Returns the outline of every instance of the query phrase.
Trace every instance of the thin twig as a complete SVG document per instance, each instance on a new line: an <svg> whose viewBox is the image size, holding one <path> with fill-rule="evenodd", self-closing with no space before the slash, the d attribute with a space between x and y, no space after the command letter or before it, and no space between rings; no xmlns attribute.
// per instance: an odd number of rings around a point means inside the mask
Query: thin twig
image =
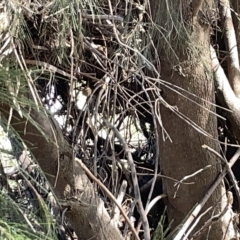
<svg viewBox="0 0 240 240"><path fill-rule="evenodd" d="M136 171L134 163L131 152L126 142L117 129L110 123L107 120L103 119L103 122L110 128L115 132L116 136L120 141L123 145L123 147L126 153L129 163L131 171L131 175L133 183L134 189L135 198L137 203L138 210L142 220L143 224L144 234L145 240L150 240L150 232L148 220L142 203L141 198L138 182Z"/></svg>
<svg viewBox="0 0 240 240"><path fill-rule="evenodd" d="M123 181L120 188L117 199L116 199L118 202L120 206L124 198L126 191L127 186L127 182L128 181L124 180ZM120 211L118 207L117 209L116 205L113 210L113 219L112 217L113 223L116 223L114 224L118 225L118 223L120 216Z"/></svg>
<svg viewBox="0 0 240 240"><path fill-rule="evenodd" d="M150 202L151 200L157 178L158 170L159 163L158 160L160 157L160 152L159 147L160 143L158 131L158 130L157 126L155 129L156 144L156 154L155 158L154 175L152 181L151 187L149 192L148 197L146 204L145 211L146 217L148 213L152 206L153 203L153 205L155 204L154 199ZM140 85L145 93L148 101L147 102L151 109L151 112L153 116L153 123L155 127L157 124L156 118L157 114L156 107L157 103L155 103L155 108L151 103L151 99L147 91L146 90L145 85L144 87L145 82L142 83L138 81ZM137 229L137 231L139 231L142 223L143 222L139 221ZM143 72L142 75L142 79L145 79L143 75Z"/></svg>
<svg viewBox="0 0 240 240"><path fill-rule="evenodd" d="M212 225L212 223L219 221L227 211L228 209L232 207L232 203L231 198L232 200L232 194L231 192L227 192L228 201L226 205L222 211L218 214L211 217L204 225L204 226L195 233L194 234L191 239L193 239L200 236L202 233L203 235L203 231L208 228ZM189 235L194 227L199 222L200 218L204 213L205 215L206 211L198 217L199 220L195 222L197 223L195 224L194 222L194 224L191 228L186 235L183 240L186 240ZM213 207L211 207L207 210L209 210Z"/></svg>
<svg viewBox="0 0 240 240"><path fill-rule="evenodd" d="M198 170L192 174L185 176L179 181L173 185L175 186L173 187L177 187L177 188L174 194L174 197L175 199L180 186L183 182L184 181L195 176L208 168L212 167L212 165L207 165L207 166L203 168ZM194 182L193 182L189 184L194 184Z"/></svg>
<svg viewBox="0 0 240 240"><path fill-rule="evenodd" d="M201 210L208 200L219 184L220 184L227 173L227 167L225 166L223 170L219 175L212 185L208 190L205 195L196 207L195 207L190 215L183 225L178 233L173 240L181 240L184 235L189 227L192 223L192 222L196 220L197 215L199 214ZM240 148L238 148L238 149L234 155L234 156L230 159L229 164L230 169L238 159L240 155Z"/></svg>
<svg viewBox="0 0 240 240"><path fill-rule="evenodd" d="M226 158L222 156L217 152L213 149L208 146L204 145L202 147L207 149L209 151L216 155L224 164L227 169L227 174L229 175L230 179L232 182L234 189L236 193L239 206L240 208L240 189L238 185L238 183L231 168L230 169L229 164Z"/></svg>
<svg viewBox="0 0 240 240"><path fill-rule="evenodd" d="M56 73L58 73L70 79L72 78L76 80L77 80L77 78L66 72L56 67L55 66L45 62L36 60L25 59L25 63L28 64L36 66L40 66L46 69L51 72Z"/></svg>
<svg viewBox="0 0 240 240"><path fill-rule="evenodd" d="M64 131L66 131L68 127L70 115L71 113L72 104L73 100L73 91L75 83L74 85L74 79L76 80L73 75L74 61L73 57L75 45L74 42L73 32L71 28L70 30L71 46L71 50L69 58L70 58L71 62L71 67L70 82L69 93L69 97L70 99L68 101L67 112L65 124ZM73 154L74 156L74 153Z"/></svg>
<svg viewBox="0 0 240 240"><path fill-rule="evenodd" d="M187 240L188 238L188 237L193 230L200 221L202 217L208 213L213 207L209 207L209 208L197 217L197 218L191 226L187 233L184 235L183 240ZM199 233L201 229L201 233L204 231L202 230L206 228L204 227L209 227L213 221L212 222L213 218L215 219L216 216L212 216L214 217L210 217L212 218L208 220L204 225L199 231Z"/></svg>

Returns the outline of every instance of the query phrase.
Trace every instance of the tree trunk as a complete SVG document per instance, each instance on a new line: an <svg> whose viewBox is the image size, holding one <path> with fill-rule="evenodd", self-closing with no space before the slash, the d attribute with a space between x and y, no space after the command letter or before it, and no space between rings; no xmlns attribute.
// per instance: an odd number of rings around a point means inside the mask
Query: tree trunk
<svg viewBox="0 0 240 240"><path fill-rule="evenodd" d="M209 26L203 23L199 24L199 15L193 16L197 11L194 7L200 7L195 1L181 1L171 0L162 2L158 12L153 12L154 21L165 28L165 39L162 33L157 32L154 39L166 41L165 44L159 45L160 56L162 56L161 63L161 78L197 96L193 97L179 89L180 94L163 87L163 98L174 108L161 106L160 109L163 126L166 130L172 140L163 138L162 129L158 132L161 134L160 156L160 166L163 174L174 179L181 180L186 176L192 174L201 169L205 169L184 182L192 182L192 184L181 184L179 188L174 187L174 181L164 178L163 181L164 192L168 194L167 208L169 220L174 220L172 228L178 226L187 216L204 195L220 171L220 163L215 156L202 148L203 143L217 151L220 151L216 140L218 139L217 128L217 120L214 114L215 110L212 104L215 102L214 97L214 82L211 73L210 45L209 40L210 37ZM213 207L201 220L199 226L203 225L211 216L221 212L227 203L224 185L223 182L216 190L209 200L205 209L211 206ZM209 239L222 239L225 233L226 229L223 224L222 219L213 225L209 234ZM175 113L178 112L185 116L207 133L198 131ZM200 6L203 12L207 9L211 7L212 1L208 1L208 3ZM199 105L190 101L188 97L194 99ZM202 235L202 239L207 239L207 235ZM150 3L154 6L154 0ZM167 52L166 49L172 49ZM152 7L152 10L157 9Z"/></svg>
<svg viewBox="0 0 240 240"><path fill-rule="evenodd" d="M69 145L65 140L57 123L51 117L44 114L42 111L32 110L29 113L31 117L35 122L25 118L21 119L15 111L10 123L29 148L44 173L50 184L52 189L63 209L68 209L66 212L66 217L75 231L79 239L87 239L106 240L110 239L119 240L123 238L119 230L111 220L104 206L104 204L97 194L92 184L80 166L72 158L72 151ZM1 110L7 119L8 118L9 110L9 105L1 105Z"/></svg>

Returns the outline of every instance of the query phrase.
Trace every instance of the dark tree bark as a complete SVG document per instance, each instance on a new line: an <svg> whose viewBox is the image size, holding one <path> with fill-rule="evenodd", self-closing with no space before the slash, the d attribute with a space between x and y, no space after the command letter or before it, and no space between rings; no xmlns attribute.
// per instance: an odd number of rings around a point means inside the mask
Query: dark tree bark
<svg viewBox="0 0 240 240"><path fill-rule="evenodd" d="M154 19L160 26L164 26L166 31L170 36L167 40L172 49L168 52L163 48L159 47L162 66L161 78L195 95L194 98L180 90L185 97L173 91L163 87L163 97L170 106L169 107L163 106L160 108L163 125L172 140L164 138L160 131L161 137L160 156L160 166L163 174L169 177L180 180L184 177L192 174L201 169L205 169L189 179L185 182L193 182L193 184L181 184L178 190L174 185L174 181L163 178L164 192L168 194L167 208L169 220L174 220L172 228L176 227L183 221L193 208L202 198L214 180L221 170L220 162L215 156L202 148L203 143L207 145L213 149L219 152L219 147L216 141L218 139L217 130L217 120L214 114L215 110L212 104L214 104L214 80L211 74L210 42L210 30L209 26L203 23L199 24L201 20L194 7L200 7L204 13L214 2L209 0L207 4L200 5L193 1L192 9L190 1L163 1L158 13L152 8ZM222 183L216 190L207 203L204 209L213 206L213 209L200 220L199 226L203 225L211 216L220 213L227 204L224 184ZM226 232L226 228L222 220L213 225L209 234L209 239L221 239ZM191 126L184 120L179 117L179 112L195 123L195 127ZM158 32L155 37L157 39L163 39L162 35ZM190 101L188 97L193 98L199 105ZM206 235L203 235L201 239L206 239ZM154 7L155 0L151 2ZM208 165L212 166L206 169Z"/></svg>

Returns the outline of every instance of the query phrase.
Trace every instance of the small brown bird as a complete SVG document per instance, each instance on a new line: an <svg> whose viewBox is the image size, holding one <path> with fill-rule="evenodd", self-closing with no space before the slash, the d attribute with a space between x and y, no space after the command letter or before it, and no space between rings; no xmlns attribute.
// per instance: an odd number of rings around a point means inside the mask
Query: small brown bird
<svg viewBox="0 0 240 240"><path fill-rule="evenodd" d="M82 91L82 93L83 95L88 97L89 96L92 94L92 89L89 87L84 87Z"/></svg>

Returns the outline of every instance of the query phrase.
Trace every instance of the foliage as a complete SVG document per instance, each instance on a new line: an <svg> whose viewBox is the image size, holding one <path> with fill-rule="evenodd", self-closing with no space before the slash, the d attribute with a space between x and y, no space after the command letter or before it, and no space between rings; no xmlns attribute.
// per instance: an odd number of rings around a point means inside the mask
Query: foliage
<svg viewBox="0 0 240 240"><path fill-rule="evenodd" d="M154 187L156 182L160 183L158 160L159 156L159 138L157 129L162 128L164 138L170 138L161 121L160 104L165 106L202 134L210 135L164 100L161 88L163 86L197 104L199 99L196 95L172 85L160 78L161 66L159 52L165 49L170 59L173 55L172 64L179 65L177 53L181 48L188 57L192 54L198 54L200 47L195 45L190 39L191 30L183 15L182 9L170 4L168 0L162 1L159 10L166 9L165 15L154 13L161 17L166 17L166 26L161 26L153 21L149 7L136 1L129 2L117 1L115 5L112 1L65 0L39 1L9 1L1 2L0 25L0 100L11 106L9 119L5 119L6 130L11 130L11 120L13 108L18 112L20 122L23 116L36 125L42 133L41 126L29 116L29 109L34 108L48 116L53 115L58 121L65 137L72 148L73 157L81 158L87 166L117 198L123 180L127 180L128 189L123 206L126 211L139 220L139 215L134 211L134 188L140 189L146 210L152 198L159 194ZM50 191L43 176L35 178L41 170L37 167L22 177L31 179L39 207L43 210L39 212L33 207L33 212L29 213L27 209L22 209L16 199L24 199L20 194L15 200L3 192L1 196L4 204L11 204L11 218L16 214L22 218L25 212L41 225L34 235L48 239L55 239L54 228L61 229L60 216L51 216L46 193ZM15 239L27 238L31 239L33 230L29 230L29 224L23 224L19 221L11 221L2 217L0 224L0 232ZM148 218L159 239L164 239L168 231L165 227L165 213L158 210L163 208L157 203L152 210L153 216ZM138 185L133 187L130 170L131 166L127 160L128 152L116 135L120 132L132 154L138 176ZM99 193L107 206L110 214L114 212L114 206L100 189ZM119 220L118 226L124 232L123 222ZM64 223L65 230L71 232L70 228ZM21 144L23 150L25 145L20 139ZM9 205L5 209L9 214ZM38 190L40 180L42 186ZM21 176L25 172L19 171ZM5 176L4 170L0 173Z"/></svg>
<svg viewBox="0 0 240 240"><path fill-rule="evenodd" d="M156 56L156 50L151 60L154 46L143 16L144 11L141 6L131 5L125 20L121 16L125 12L119 5L115 10L109 3L90 1L76 1L49 1L39 5L38 1L28 2L4 1L1 5L2 14L1 41L1 99L18 112L20 121L23 116L33 123L33 119L29 115L29 106L47 114L45 107L53 113L62 125L63 132L74 150L72 155L80 157L89 168L93 170L94 174L99 176L103 181L116 196L123 177L127 179L129 186L129 195L133 190L128 165L125 160L126 156L122 147L115 139L115 133L109 131L108 127L104 126L101 119L107 119L121 132L133 151L133 158L145 166L139 166L138 172L144 175L138 178L142 181L140 188L152 177L144 177L155 170L155 179L152 186L152 192L158 169L155 146L155 135L153 131L152 118L153 112L152 99L149 95L159 94L157 80L149 78L144 82L142 80L146 73L153 70L157 76L158 72L153 64ZM49 221L45 216L46 210L45 206L46 198L39 194L39 203L43 208L43 216L37 211L35 217L41 217L36 221L39 223ZM83 96L87 88L91 89L87 96L85 105L81 109L77 107L79 96ZM130 195L125 208L133 211L129 204L133 199ZM9 130L12 115L11 113L6 125ZM35 186L38 181L31 176L32 172L28 172ZM103 195L104 203L109 204L107 197ZM57 110L52 110L56 104L60 105ZM49 232L49 227L43 230ZM148 111L148 104L152 110ZM149 55L147 60L144 55ZM151 43L148 47L147 41ZM149 126L145 124L146 119ZM35 169L34 173L40 170ZM41 126L37 127L41 130Z"/></svg>

